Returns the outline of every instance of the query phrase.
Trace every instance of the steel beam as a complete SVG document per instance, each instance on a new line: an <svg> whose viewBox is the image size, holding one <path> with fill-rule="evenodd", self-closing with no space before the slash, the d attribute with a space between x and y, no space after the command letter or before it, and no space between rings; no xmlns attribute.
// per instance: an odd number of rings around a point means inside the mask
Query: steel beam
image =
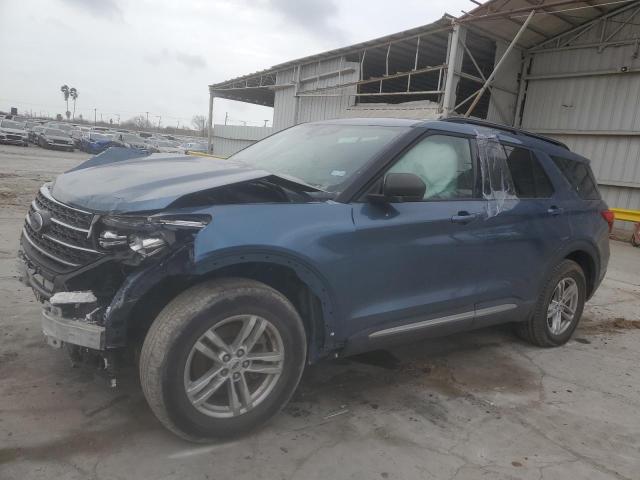
<svg viewBox="0 0 640 480"><path fill-rule="evenodd" d="M534 52L541 51L545 51L544 46L550 44L559 39L576 32L587 26L597 23L606 18L610 18L624 12L625 11L636 7L640 4L640 0L636 0L618 9L612 11L600 17L596 18L567 31L561 33L530 48L530 51Z"/></svg>
<svg viewBox="0 0 640 480"><path fill-rule="evenodd" d="M531 10L529 14L519 30L516 34L511 42L498 62L495 66L492 72L483 85L478 91L475 98L464 116L469 117L484 93L491 84L496 75L511 52L518 40L527 28L528 25L534 16L536 12L535 10Z"/></svg>
<svg viewBox="0 0 640 480"><path fill-rule="evenodd" d="M208 122L208 153L213 153L213 112L214 96L214 92L210 87L209 96Z"/></svg>
<svg viewBox="0 0 640 480"><path fill-rule="evenodd" d="M456 80L455 75L455 70L458 58L458 48L460 41L460 30L462 27L458 24L454 24L450 39L447 60L447 69L442 106L445 116L448 116L455 111L455 84Z"/></svg>
<svg viewBox="0 0 640 480"><path fill-rule="evenodd" d="M606 70L598 70L590 71L572 72L553 74L532 75L528 75L524 78L527 80L548 80L570 78L616 75L632 75L640 73L640 68L631 69L630 68L625 70L616 69Z"/></svg>

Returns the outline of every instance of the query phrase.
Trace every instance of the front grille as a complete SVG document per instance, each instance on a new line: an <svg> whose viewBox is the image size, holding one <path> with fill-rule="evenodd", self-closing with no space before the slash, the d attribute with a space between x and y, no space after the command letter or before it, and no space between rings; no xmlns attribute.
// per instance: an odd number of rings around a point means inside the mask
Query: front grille
<svg viewBox="0 0 640 480"><path fill-rule="evenodd" d="M35 200L37 209L44 209L51 213L52 217L57 219L71 226L86 230L85 233L86 234L91 225L93 217L91 213L72 208L55 201L50 195L46 187L42 187L38 193Z"/></svg>
<svg viewBox="0 0 640 480"><path fill-rule="evenodd" d="M52 267L57 271L68 271L88 264L100 258L103 254L95 250L90 235L90 231L93 214L70 207L55 200L51 197L47 187L43 186L31 206L26 218L23 233L24 242L29 250L35 251L36 255L42 257L46 266ZM34 212L39 212L46 219L44 227L38 230L38 225L34 224L33 216Z"/></svg>
<svg viewBox="0 0 640 480"><path fill-rule="evenodd" d="M57 144L68 145L69 143L68 141L64 140L55 139L54 138L53 143Z"/></svg>
<svg viewBox="0 0 640 480"><path fill-rule="evenodd" d="M13 134L6 134L7 139L12 140L16 140L18 141L22 139L23 138L19 135Z"/></svg>

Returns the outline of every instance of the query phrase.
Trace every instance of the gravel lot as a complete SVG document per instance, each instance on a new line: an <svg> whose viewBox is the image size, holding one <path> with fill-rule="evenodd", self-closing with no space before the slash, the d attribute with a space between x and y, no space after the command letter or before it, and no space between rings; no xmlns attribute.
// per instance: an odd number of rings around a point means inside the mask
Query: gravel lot
<svg viewBox="0 0 640 480"><path fill-rule="evenodd" d="M330 479L337 478L368 479L640 479L640 250L619 242L612 242L612 259L606 280L585 310L583 321L571 342L563 348L543 350L519 342L507 328L492 328L308 368L291 404L264 429L250 436L231 442L200 446L183 442L162 429L147 407L134 370L125 374L118 389L109 389L105 381L83 368L72 368L65 355L44 345L39 325L39 307L30 291L15 280L14 264L21 224L38 185L82 161L88 155L0 145L0 375L0 480L59 479Z"/></svg>

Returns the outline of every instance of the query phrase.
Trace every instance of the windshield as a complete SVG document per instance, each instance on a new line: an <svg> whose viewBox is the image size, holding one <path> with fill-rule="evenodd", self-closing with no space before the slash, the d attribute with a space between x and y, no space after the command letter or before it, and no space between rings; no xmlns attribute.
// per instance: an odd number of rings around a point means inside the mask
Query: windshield
<svg viewBox="0 0 640 480"><path fill-rule="evenodd" d="M53 129L49 128L45 130L45 134L47 135L56 136L67 136L66 133L59 129Z"/></svg>
<svg viewBox="0 0 640 480"><path fill-rule="evenodd" d="M15 129L23 129L25 125L24 123L14 121L10 120L4 119L0 124L1 127Z"/></svg>
<svg viewBox="0 0 640 480"><path fill-rule="evenodd" d="M340 192L346 181L386 146L401 135L408 131L409 127L398 127L363 125L325 124L306 124L293 127L265 139L235 154L231 158L284 177L288 177L329 192Z"/></svg>

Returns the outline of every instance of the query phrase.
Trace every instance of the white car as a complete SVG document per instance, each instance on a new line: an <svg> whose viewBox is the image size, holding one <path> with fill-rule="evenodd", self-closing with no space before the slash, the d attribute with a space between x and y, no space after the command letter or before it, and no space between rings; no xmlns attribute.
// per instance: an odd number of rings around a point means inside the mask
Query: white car
<svg viewBox="0 0 640 480"><path fill-rule="evenodd" d="M28 132L26 129L25 123L6 119L0 120L0 143L17 145L28 146Z"/></svg>
<svg viewBox="0 0 640 480"><path fill-rule="evenodd" d="M158 140L151 143L159 152L168 153L184 153L184 149L178 142L167 140Z"/></svg>
<svg viewBox="0 0 640 480"><path fill-rule="evenodd" d="M142 150L147 150L151 152L156 152L158 151L154 146L150 144L144 139L136 135L123 133L121 133L116 136L116 140L121 141L126 147Z"/></svg>

